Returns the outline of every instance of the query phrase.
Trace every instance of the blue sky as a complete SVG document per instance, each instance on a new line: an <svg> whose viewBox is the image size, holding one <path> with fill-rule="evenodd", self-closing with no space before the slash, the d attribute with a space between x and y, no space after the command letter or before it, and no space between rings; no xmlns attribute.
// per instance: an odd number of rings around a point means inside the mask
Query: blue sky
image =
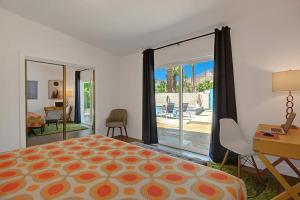
<svg viewBox="0 0 300 200"><path fill-rule="evenodd" d="M213 60L211 60L209 61L196 63L195 66L195 70L196 76L199 75L204 72L210 70L214 69L213 68L214 63ZM166 76L167 72L166 71L166 67L162 67L160 68L156 68L155 71L155 79L160 81L162 80L166 80ZM190 65L184 65L183 72L184 73L183 75L188 77L189 78L193 77L192 76L192 66Z"/></svg>

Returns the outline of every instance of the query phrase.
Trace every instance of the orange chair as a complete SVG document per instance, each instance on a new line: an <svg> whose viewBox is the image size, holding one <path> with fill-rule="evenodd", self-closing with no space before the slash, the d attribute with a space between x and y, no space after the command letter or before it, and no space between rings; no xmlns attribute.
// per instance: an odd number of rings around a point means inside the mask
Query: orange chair
<svg viewBox="0 0 300 200"><path fill-rule="evenodd" d="M31 112L27 112L26 121L27 126L28 130L32 133L34 133L33 129L38 128L42 129L41 130L41 134L42 133L44 132L45 122L45 117L43 115L39 115L35 113Z"/></svg>

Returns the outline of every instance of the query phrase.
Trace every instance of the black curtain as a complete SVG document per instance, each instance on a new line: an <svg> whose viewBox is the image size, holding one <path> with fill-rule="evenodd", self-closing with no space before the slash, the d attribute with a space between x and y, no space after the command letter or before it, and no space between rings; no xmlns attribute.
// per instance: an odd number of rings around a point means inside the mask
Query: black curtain
<svg viewBox="0 0 300 200"><path fill-rule="evenodd" d="M74 122L78 124L81 123L81 114L80 97L80 71L75 71L75 111Z"/></svg>
<svg viewBox="0 0 300 200"><path fill-rule="evenodd" d="M156 116L155 93L154 69L154 50L152 49L148 49L143 52L143 108L142 131L142 138L145 144L154 144L158 143L157 127Z"/></svg>
<svg viewBox="0 0 300 200"><path fill-rule="evenodd" d="M230 32L230 27L224 27L220 30L216 29L215 32L214 57L214 97L213 116L212 133L211 137L210 154L211 159L215 162L222 162L226 149L220 145L219 134L220 127L219 120L222 118L231 118L237 121L237 116L235 94L234 77L232 55ZM233 153L228 157L236 158ZM236 162L236 159L231 159L231 162Z"/></svg>

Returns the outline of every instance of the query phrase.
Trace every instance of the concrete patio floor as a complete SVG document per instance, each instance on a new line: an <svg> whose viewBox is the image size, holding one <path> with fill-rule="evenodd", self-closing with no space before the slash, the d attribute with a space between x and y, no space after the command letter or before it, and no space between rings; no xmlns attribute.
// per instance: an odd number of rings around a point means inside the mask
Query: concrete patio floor
<svg viewBox="0 0 300 200"><path fill-rule="evenodd" d="M208 110L201 112L201 115L196 115L189 117L184 116L183 121L183 141L182 148L191 150L192 151L196 151L197 153L201 153L205 155L208 155L210 143L211 131L212 112ZM159 142L163 144L180 147L179 124L179 119L171 118L157 117L157 122Z"/></svg>

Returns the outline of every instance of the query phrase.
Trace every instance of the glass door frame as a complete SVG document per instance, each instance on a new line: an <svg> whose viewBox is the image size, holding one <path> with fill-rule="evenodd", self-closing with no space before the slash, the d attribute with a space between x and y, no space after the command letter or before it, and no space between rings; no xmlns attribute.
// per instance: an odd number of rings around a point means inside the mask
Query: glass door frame
<svg viewBox="0 0 300 200"><path fill-rule="evenodd" d="M213 57L211 56L207 56L209 57L198 59L197 59L185 62L175 62L170 64L166 64L160 65L157 67L154 68L158 68L167 65L178 66L180 67L179 80L179 108L179 127L178 131L179 135L179 144L181 145L177 146L176 144L167 143L158 141L160 142L158 143L166 146L169 146L175 148L189 151L197 153L204 155L206 155L209 153L207 152L190 146L188 147L183 145L184 139L183 120L183 114L182 110L183 104L183 85L184 65L197 63L199 62L203 62L211 60L213 60Z"/></svg>

